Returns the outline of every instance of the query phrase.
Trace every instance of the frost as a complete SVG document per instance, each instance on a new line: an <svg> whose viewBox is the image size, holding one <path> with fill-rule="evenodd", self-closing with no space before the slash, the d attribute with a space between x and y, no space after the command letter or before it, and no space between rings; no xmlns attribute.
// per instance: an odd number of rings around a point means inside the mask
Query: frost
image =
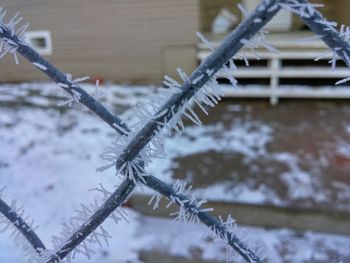
<svg viewBox="0 0 350 263"><path fill-rule="evenodd" d="M72 106L74 102L79 102L81 98L81 96L80 92L74 89L70 89L71 93L68 94L71 96L66 96L66 100L62 102L58 103L58 106L64 106L68 105L70 107ZM68 87L69 89L69 86L65 84L60 83L59 85L65 86L63 87Z"/></svg>
<svg viewBox="0 0 350 263"><path fill-rule="evenodd" d="M347 44L350 39L350 27L343 25L340 26L340 30L338 33L337 29L338 23L326 19L321 16L316 16L314 19L313 17L317 12L316 8L324 6L323 5L306 3L300 3L296 0L291 0L287 1L278 3L281 7L286 9L304 18L311 18L318 28L326 34L321 34L315 37L318 38L326 38L325 40L330 37L335 44L331 44L331 48L314 60L317 61L323 58L331 53L332 57L329 62L331 66L333 72L336 68L336 64L339 59L343 59L349 68L350 66L350 59L349 52L350 50ZM347 77L335 83L337 85L343 84L350 81L350 77Z"/></svg>
<svg viewBox="0 0 350 263"><path fill-rule="evenodd" d="M244 18L247 18L250 14L248 10L240 3L237 5L238 8L241 12Z"/></svg>
<svg viewBox="0 0 350 263"><path fill-rule="evenodd" d="M137 105L133 115L137 121L130 127L130 132L122 136L118 136L114 143L100 157L110 163L98 169L98 171L102 171L111 167L117 166L117 175L125 176L137 184L144 179L143 177L149 175L143 169L155 158L165 158L163 147L163 139L165 135L171 135L173 129L181 134L185 128L182 120L182 116L187 118L197 125L201 125L201 121L198 116L192 108L193 103L197 104L203 112L207 113L203 105L214 107L220 101L223 95L217 82L214 77L207 82L202 89L197 90L193 97L189 101L184 97L178 105L173 105L168 108L165 107L166 103L172 99L172 96L183 96L181 89L181 84L168 76L165 76L164 84L168 87L159 92L142 105ZM145 126L151 123L156 124L150 142L142 149L134 160L128 160L116 161L130 150L128 148L134 141ZM178 68L177 71L181 80L185 83L188 83L189 79L187 75L182 69ZM206 73L214 74L214 70ZM198 78L202 78L202 73Z"/></svg>
<svg viewBox="0 0 350 263"><path fill-rule="evenodd" d="M67 89L69 88L69 85L64 83L57 83L58 86L62 88Z"/></svg>
<svg viewBox="0 0 350 263"><path fill-rule="evenodd" d="M100 86L100 80L96 80L95 87L94 91L92 95L96 100L100 100L100 99L105 97L105 94L103 92L101 87Z"/></svg>
<svg viewBox="0 0 350 263"><path fill-rule="evenodd" d="M145 156L146 158L138 157L131 162L127 161L122 164L116 171L116 175L122 178L126 177L133 181L136 185L140 185L140 180L144 182L143 177L148 175L143 168L143 164L150 158L146 157L149 152L152 146L153 145L149 145L141 154L141 156ZM118 136L114 143L111 144L101 156L101 158L109 163L106 165L97 169L97 172L102 172L105 170L116 166L116 161L118 157L122 154L126 146L130 143L130 138L136 133L132 131L128 133L125 133L129 135L122 135Z"/></svg>
<svg viewBox="0 0 350 263"><path fill-rule="evenodd" d="M153 202L153 204L153 210L155 210L159 208L159 206L162 196L161 194L155 191L152 196L148 203L149 206L151 206Z"/></svg>
<svg viewBox="0 0 350 263"><path fill-rule="evenodd" d="M202 208L202 206L208 202L204 199L198 201L191 192L192 186L188 185L183 181L177 180L174 185L173 188L176 195L171 195L170 200L167 206L167 208L176 203L180 205L178 212L171 213L170 216L175 216L174 220L180 222L191 222L189 223L200 222L198 214L202 212L209 212L214 210L211 208ZM190 199L184 199L183 196L186 196Z"/></svg>
<svg viewBox="0 0 350 263"><path fill-rule="evenodd" d="M183 90L181 90L181 85L177 81L166 75L164 78L163 84L167 87L173 92L175 93L179 93Z"/></svg>
<svg viewBox="0 0 350 263"><path fill-rule="evenodd" d="M207 68L206 73L208 76L212 76L214 74L214 70L212 69L208 69Z"/></svg>
<svg viewBox="0 0 350 263"><path fill-rule="evenodd" d="M193 80L193 84L196 84L202 80L204 76L202 73L201 75Z"/></svg>
<svg viewBox="0 0 350 263"><path fill-rule="evenodd" d="M72 217L67 221L62 223L62 229L59 235L52 236L52 240L54 248L51 252L46 255L46 259L47 259L54 255L58 255L58 251L62 251L63 247L71 241L71 236L76 236L83 235L83 228L89 225L92 218L96 217L97 212L108 198L113 194L107 190L101 183L98 188L91 189L91 190L102 194L100 200L95 199L94 202L87 205L81 203L80 208L76 209L76 215ZM75 258L77 254L81 254L90 259L95 252L89 248L91 244L96 244L100 247L109 246L109 241L112 237L101 224L99 227L88 236L66 257L65 261L70 262ZM121 220L128 221L126 213L119 207L116 211L109 216L116 224Z"/></svg>
<svg viewBox="0 0 350 263"><path fill-rule="evenodd" d="M188 79L188 77L184 70L180 68L177 68L178 75L179 75L183 82L186 82Z"/></svg>
<svg viewBox="0 0 350 263"><path fill-rule="evenodd" d="M313 41L322 39L324 36L322 35L317 35L315 36L307 37L300 39L296 40L297 43L299 43L312 42Z"/></svg>
<svg viewBox="0 0 350 263"><path fill-rule="evenodd" d="M230 80L234 86L237 82L231 74L236 70L235 61L231 60L219 70L217 65L213 65L209 68L201 68L190 77L181 69L176 69L182 84L166 76L164 82L165 88L145 105L137 105L134 116L137 121L128 129L119 123L108 123L123 133L101 157L110 164L98 170L116 166L116 173L131 180L137 184L141 182L146 183L144 176L148 176L144 169L147 164L151 163L153 158L164 158L163 139L165 135L171 135L173 129L181 133L185 127L181 117L186 117L197 125L201 125L201 121L193 109L192 105L197 105L207 115L206 107L214 107L221 99L223 95L217 80L218 73ZM72 236L84 236L83 228L91 223L91 220L101 208L101 202L96 200L88 205L82 204L74 216L64 223L61 235L53 238L56 252L54 250L51 255L58 254L57 250L62 250L71 240ZM209 208L202 208L206 200L197 200L190 192L191 186L179 181L173 186L173 193L170 197L169 206L175 203L180 205L179 211L173 214L176 221L187 222L199 222L198 214L213 210ZM0 44L0 58L8 53L14 54L16 64L18 61L16 53L23 43L15 37L17 25L21 22L22 18L17 14L5 25L3 21L5 14L0 12L0 33L5 33ZM76 253L81 253L89 259L94 252L88 247L88 243L96 243L101 246L108 245L109 235L101 225L100 228L93 233L80 244L66 260L74 259ZM78 78L73 80L71 75L67 74L65 80L58 84L68 92L70 97L64 104L71 105L74 101L79 102L86 93L81 93L76 84L88 79L88 77ZM297 0L279 1L279 5L296 13L300 16L310 18L315 14L317 5L301 4ZM273 53L278 51L265 41L265 31L260 31L257 37L251 39L247 36L239 41L248 48L259 59L256 49L260 47L264 47ZM221 220L218 224L214 224L213 229L221 239L229 243L233 240L231 234L226 231L235 222L229 217L227 221ZM332 68L335 69L338 56L342 56L349 65L350 59L346 50L341 46L333 48ZM285 181L294 180L296 184L300 183L308 186L312 182L306 177L299 173L300 177L296 178L291 174L283 174ZM316 21L320 26L324 26L323 31L327 32L336 30L337 24L323 19ZM104 202L111 194L102 185L96 190L102 194ZM349 29L342 26L340 33L344 40L349 40ZM151 199L150 204L154 201L154 208L159 206L160 196L156 195ZM200 39L211 49L215 49L203 36L199 34ZM249 250L244 247L237 246L243 255L248 255ZM265 11L267 3L272 2L265 0L258 10ZM41 70L47 70L45 66L37 62L32 63ZM276 11L279 6L272 4L268 12ZM243 7L239 6L244 16L248 19L248 13ZM13 210L22 213L21 208L16 208L16 203L12 203ZM17 32L21 34L25 31L26 26L22 26ZM206 81L202 88L191 84L202 83ZM259 24L263 21L259 18L252 21ZM340 84L350 80L350 77L338 82ZM248 66L248 61L243 53L242 57ZM303 192L297 192L296 196L302 196ZM278 156L281 160L287 158L284 156ZM118 221L119 217L115 215L114 220ZM141 148L145 143L149 143L141 149ZM188 199L185 194L190 196Z"/></svg>
<svg viewBox="0 0 350 263"><path fill-rule="evenodd" d="M73 80L73 83L76 83L83 82L90 79L90 77L88 76L83 76L85 77L81 77Z"/></svg>
<svg viewBox="0 0 350 263"><path fill-rule="evenodd" d="M46 71L47 69L47 67L39 63L34 62L33 64L32 62L32 64L41 70Z"/></svg>
<svg viewBox="0 0 350 263"><path fill-rule="evenodd" d="M113 123L113 127L114 127L120 131L124 134L126 135L130 132L127 130L126 130L124 126L120 123Z"/></svg>
<svg viewBox="0 0 350 263"><path fill-rule="evenodd" d="M6 217L0 213L0 233L9 233L9 236L15 246L16 247L20 248L23 254L28 260L28 262L38 262L40 257L38 253L29 242L23 235L20 230L21 229L28 231L36 231L38 227L30 217L25 215L25 211L23 206L18 205L17 200L12 200L9 206L10 206L11 211L7 211L10 213L15 213L17 218L15 222L12 222ZM20 225L20 220L18 219L22 219L26 221L28 225ZM0 199L2 198L2 194L5 188L0 189Z"/></svg>
<svg viewBox="0 0 350 263"><path fill-rule="evenodd" d="M256 18L255 20L254 18L254 23L258 23L257 24L262 22L262 19L258 18Z"/></svg>
<svg viewBox="0 0 350 263"><path fill-rule="evenodd" d="M287 0L289 1L281 2L280 0L279 4L281 7L286 9L302 17L311 18L309 17L313 16L316 11L315 7L316 8L319 8L324 6L321 4L301 3L300 4L298 0Z"/></svg>
<svg viewBox="0 0 350 263"><path fill-rule="evenodd" d="M58 82L57 85L65 90L68 95L68 97L66 93L65 95L66 99L62 102L59 103L58 106L64 106L69 105L70 108L72 106L74 102L80 102L82 96L79 90L77 85L74 84L81 82L82 82L89 79L89 77L83 77L72 80L72 75L68 74L66 74L66 83L62 83Z"/></svg>
<svg viewBox="0 0 350 263"><path fill-rule="evenodd" d="M345 78L337 82L336 81L336 85L344 84L345 83L350 81L350 77L346 77L348 78Z"/></svg>
<svg viewBox="0 0 350 263"><path fill-rule="evenodd" d="M205 46L211 50L214 51L215 49L213 45L202 33L198 32L197 33L198 38L202 41Z"/></svg>
<svg viewBox="0 0 350 263"><path fill-rule="evenodd" d="M15 60L15 64L19 64L17 53L16 53L19 47L19 45L27 45L24 40L24 35L26 31L29 26L29 24L22 25L22 26L17 29L16 28L22 20L22 17L19 16L19 13L17 13L11 18L9 22L6 23L4 20L7 13L5 9L4 11L0 6L0 34L8 34L12 37L16 35L18 39L18 42L15 42L7 37L3 36L2 37L0 41L0 58L4 57L7 54L12 54Z"/></svg>

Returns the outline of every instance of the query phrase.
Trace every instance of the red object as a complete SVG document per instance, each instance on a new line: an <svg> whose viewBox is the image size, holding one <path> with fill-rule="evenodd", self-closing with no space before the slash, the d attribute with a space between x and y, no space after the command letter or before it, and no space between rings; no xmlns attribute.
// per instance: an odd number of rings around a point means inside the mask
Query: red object
<svg viewBox="0 0 350 263"><path fill-rule="evenodd" d="M91 80L92 84L96 84L98 81L99 85L104 85L104 79L103 78L99 76L94 76L96 77L92 77Z"/></svg>

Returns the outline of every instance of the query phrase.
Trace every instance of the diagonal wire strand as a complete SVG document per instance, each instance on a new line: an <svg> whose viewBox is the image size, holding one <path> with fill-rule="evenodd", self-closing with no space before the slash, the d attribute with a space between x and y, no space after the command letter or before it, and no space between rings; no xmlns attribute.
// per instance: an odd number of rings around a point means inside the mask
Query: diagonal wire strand
<svg viewBox="0 0 350 263"><path fill-rule="evenodd" d="M100 225L119 207L120 207L131 194L135 187L135 183L127 178L110 197L106 200L102 206L91 218L73 233L60 249L53 255L52 255L45 261L48 263L58 263L66 257L76 247Z"/></svg>
<svg viewBox="0 0 350 263"><path fill-rule="evenodd" d="M44 244L35 232L33 228L19 215L4 201L0 198L0 213L10 222L14 225L23 236L31 245L38 254L40 255L42 251L46 249Z"/></svg>
<svg viewBox="0 0 350 263"><path fill-rule="evenodd" d="M309 11L309 15L303 16L301 18L306 25L315 33L320 36L327 46L333 51L346 63L349 68L350 66L350 47L349 42L342 38L336 28L332 27L327 23L322 22L327 21L323 15L316 8L311 5ZM306 5L310 2L306 0L298 0L299 3Z"/></svg>

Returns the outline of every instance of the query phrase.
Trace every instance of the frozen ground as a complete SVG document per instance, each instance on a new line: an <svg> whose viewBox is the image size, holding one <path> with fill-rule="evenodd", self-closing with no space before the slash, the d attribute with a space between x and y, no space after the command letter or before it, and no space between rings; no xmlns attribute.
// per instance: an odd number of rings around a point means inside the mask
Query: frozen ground
<svg viewBox="0 0 350 263"><path fill-rule="evenodd" d="M0 186L6 186L5 199L15 198L26 207L27 211L40 227L38 232L49 245L51 236L59 232L61 222L68 219L80 203L90 203L98 194L88 191L101 183L111 189L121 181L114 176L113 170L108 170L103 173L95 173L96 168L105 165L99 156L113 140L114 136L110 128L80 106L59 108L57 104L64 98L60 90L51 84L0 85ZM225 103L203 127L189 126L183 136L176 135L166 140L165 148L170 159L156 161L148 168L154 175L169 182L182 176L195 185L197 194L213 200L237 201L249 203L287 205L310 200L309 204L339 204L338 209L348 209L349 200L350 180L342 177L331 180L323 180L321 169L332 165L327 153L306 159L309 166L303 164L301 159L306 156L289 149L285 150L273 148L273 142L280 139L277 134L279 126L250 118L252 110L249 105ZM107 227L113 236L109 249L97 249L97 254L91 262L137 262L139 250L164 250L173 255L202 257L208 259L223 259L222 248L207 241L200 226L183 224L176 229L169 221L151 218L144 218L127 208L130 223L123 222L118 225L108 222ZM282 258L288 262L336 262L350 258L350 238L346 237L308 233L298 233L288 230L267 230L252 228L242 228L251 235L250 241L260 240L269 262L282 262ZM131 108L155 91L153 87L107 86L103 87L106 97L104 101L113 111L129 119ZM339 154L340 172L347 173L350 154L350 123L341 122L342 135L332 141L331 149ZM23 263L22 256L9 244L7 235L0 235L0 262ZM243 179L241 175L232 174L232 164L238 161L231 156L238 156L240 161L251 169L246 173L259 183ZM218 167L218 172L209 177L205 173L206 167ZM281 169L263 170L266 164L280 163ZM201 167L188 167L188 163L199 158L202 162L194 162ZM205 176L198 181L194 179L202 170ZM276 181L282 183L284 195L280 193ZM253 176L261 171L265 172L263 178ZM93 86L85 85L86 90L93 91ZM221 164L222 158L228 158L225 165ZM86 262L85 258L78 258L77 262ZM342 107L343 115L350 109ZM222 173L228 175L223 178L217 176ZM232 115L238 116L233 121Z"/></svg>
<svg viewBox="0 0 350 263"><path fill-rule="evenodd" d="M349 238L344 236L320 234L309 232L299 233L287 229L271 230L266 230L258 228L244 227L239 227L235 232L244 240L263 258L266 258L267 262L288 262L292 263L311 262L349 262L350 254L349 250L350 246ZM239 262L237 254L231 252L226 254L226 246L216 239L212 237L202 225L178 223L174 225L172 221L167 219L147 218L139 219L143 226L138 228L140 235L139 241L142 246L143 250L150 250L179 257L210 260L226 262L227 254L230 262ZM191 233L190 238L188 238L188 233Z"/></svg>

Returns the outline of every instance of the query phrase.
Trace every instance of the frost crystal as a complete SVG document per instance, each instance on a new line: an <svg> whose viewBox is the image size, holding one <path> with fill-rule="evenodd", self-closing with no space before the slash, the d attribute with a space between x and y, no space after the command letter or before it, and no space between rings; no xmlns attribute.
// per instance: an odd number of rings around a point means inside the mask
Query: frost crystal
<svg viewBox="0 0 350 263"><path fill-rule="evenodd" d="M202 212L208 212L214 210L211 208L202 208L202 205L208 202L205 200L197 200L191 192L192 186L188 186L186 182L184 182L177 180L173 187L174 191L176 195L170 195L170 201L167 206L167 208L176 203L180 205L178 212L172 213L170 215L175 216L174 220L181 222L188 222L195 223L199 222L198 214ZM184 196L189 196L189 199L185 199Z"/></svg>
<svg viewBox="0 0 350 263"><path fill-rule="evenodd" d="M23 235L19 229L20 228L25 229L25 231L35 231L39 227L35 225L34 220L30 219L30 217L25 215L25 211L23 206L19 206L16 200L12 200L10 205L10 209L9 213L15 213L18 219L14 223L8 220L5 216L0 213L0 233L9 233L9 237L11 238L14 245L22 250L23 254L28 260L28 262L39 262L40 258L38 253ZM19 225L20 222L19 217L27 222L27 226L23 225ZM0 190L0 199L2 199L2 194L5 188ZM41 253L45 251L40 251Z"/></svg>
<svg viewBox="0 0 350 263"><path fill-rule="evenodd" d="M53 247L54 245L54 250L49 253L47 253L46 258L50 258L51 255L56 255L58 251L61 251L63 246L69 242L72 235L82 235L81 228L89 225L91 220L96 214L103 204L111 195L111 194L101 183L98 188L92 189L91 190L102 194L101 200L96 200L92 203L87 205L81 204L79 209L76 210L76 215L72 217L67 221L62 224L62 229L59 236L52 236ZM106 231L102 225L101 225L81 242L65 259L65 261L70 262L74 259L77 254L81 254L85 256L89 259L95 253L90 247L91 244L96 244L101 247L109 246L109 242L111 235ZM117 224L120 220L124 220L128 222L126 213L119 207L116 211L109 216Z"/></svg>
<svg viewBox="0 0 350 263"><path fill-rule="evenodd" d="M46 71L47 69L47 67L39 63L34 62L33 64L32 62L32 64L41 70Z"/></svg>
<svg viewBox="0 0 350 263"><path fill-rule="evenodd" d="M120 167L116 170L116 175L120 176L120 177L124 178L125 176L131 180L137 185L139 186L140 180L144 182L143 177L149 175L143 170L143 165L150 160L151 151L154 144L150 144L147 148L143 150L140 156L129 162L126 162ZM110 145L102 155L101 153L101 158L109 163L106 165L97 169L97 172L101 172L112 167L116 166L116 160L123 152L125 148L129 143L133 135L135 135L135 131L132 128L131 132L125 131L127 135L118 135L116 141ZM121 128L123 131L123 127L117 124L115 124L118 129Z"/></svg>
<svg viewBox="0 0 350 263"><path fill-rule="evenodd" d="M105 95L100 86L100 80L96 80L94 92L92 96L97 100L101 100L100 99L105 97Z"/></svg>
<svg viewBox="0 0 350 263"><path fill-rule="evenodd" d="M300 17L304 17L308 18L312 16L313 16L316 11L315 7L316 8L323 7L323 5L321 4L301 3L300 4L298 0L289 0L285 1L280 1L279 4L281 7L286 9L300 16Z"/></svg>
<svg viewBox="0 0 350 263"><path fill-rule="evenodd" d="M151 206L153 202L153 210L157 210L155 209L159 208L159 206L162 196L161 194L155 191L148 203L149 206Z"/></svg>
<svg viewBox="0 0 350 263"><path fill-rule="evenodd" d="M57 83L57 85L65 90L68 95L67 97L67 94L65 94L66 100L65 100L57 105L60 106L70 105L68 106L71 107L74 102L79 102L81 98L81 93L76 89L78 86L74 84L76 84L80 82L82 82L89 79L91 77L85 77L79 78L72 80L72 75L68 74L66 74L66 83Z"/></svg>
<svg viewBox="0 0 350 263"><path fill-rule="evenodd" d="M11 33L11 37L12 36L16 34L20 42L16 43L10 39L5 37L1 38L0 43L0 58L4 57L7 54L11 54L14 56L15 62L16 64L20 64L19 63L18 57L16 52L19 47L19 43L21 45L27 45L24 40L24 35L26 31L30 24L26 24L17 29L16 28L22 20L22 17L19 16L19 13L17 13L11 18L9 22L4 22L7 11L0 7L0 33L6 32L6 31Z"/></svg>
<svg viewBox="0 0 350 263"><path fill-rule="evenodd" d="M213 51L215 50L214 46L213 45L202 33L198 32L197 33L198 38L203 42L203 43L207 48Z"/></svg>
<svg viewBox="0 0 350 263"><path fill-rule="evenodd" d="M344 41L344 43L348 43L350 39L350 28L344 25L340 25L340 30L338 33L337 28L338 24L336 22L330 21L324 18L315 18L313 22L317 23L322 31L327 32L335 33L339 35L339 39L332 39L339 42L338 40ZM308 3L303 5L296 0L290 0L288 1L278 3L282 7L293 12L302 17L307 18L312 18L317 12L316 7L322 7L322 5L317 5ZM332 54L332 58L330 59L329 64L331 64L332 71L335 71L336 67L336 64L339 59L343 59L346 63L349 68L350 66L349 48L346 46L344 46L340 41L339 46L334 46L325 52L315 59L316 62L321 59L330 54ZM335 83L339 85L350 81L350 77L347 77ZM328 36L321 34L315 37L319 38L324 38Z"/></svg>

